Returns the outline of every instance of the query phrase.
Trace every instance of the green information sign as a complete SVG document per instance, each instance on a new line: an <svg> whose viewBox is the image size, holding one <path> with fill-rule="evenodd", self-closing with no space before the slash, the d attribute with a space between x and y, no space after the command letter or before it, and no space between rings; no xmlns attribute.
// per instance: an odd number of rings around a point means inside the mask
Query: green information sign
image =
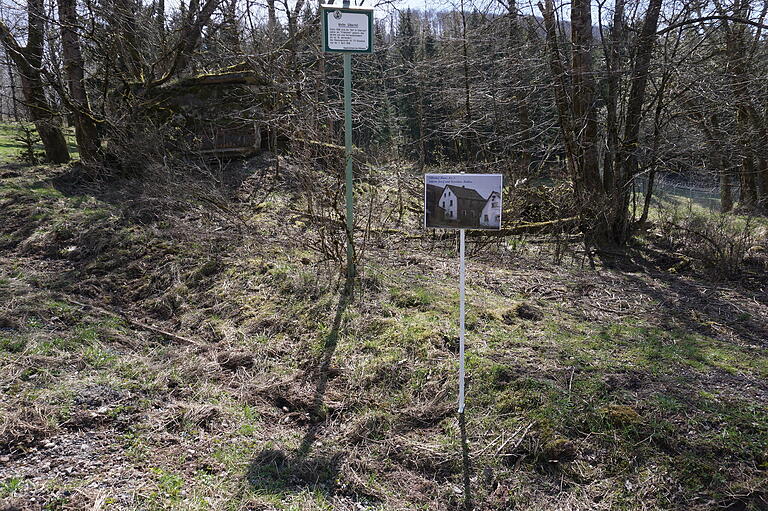
<svg viewBox="0 0 768 511"><path fill-rule="evenodd" d="M321 5L322 33L322 47L324 52L353 53L373 53L373 9L362 7L343 7L331 5Z"/></svg>
<svg viewBox="0 0 768 511"><path fill-rule="evenodd" d="M351 62L353 53L373 53L373 8L351 7L349 0L343 0L342 6L328 5L321 5L321 44L324 52L343 53L344 73L345 153L346 167L345 172L347 255L347 282L350 295L353 287L355 273L354 262L354 214L352 134L352 66Z"/></svg>

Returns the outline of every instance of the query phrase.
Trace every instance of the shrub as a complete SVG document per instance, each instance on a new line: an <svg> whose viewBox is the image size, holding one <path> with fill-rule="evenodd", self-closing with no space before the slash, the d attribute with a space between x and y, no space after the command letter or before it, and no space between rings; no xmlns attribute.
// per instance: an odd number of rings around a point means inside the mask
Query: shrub
<svg viewBox="0 0 768 511"><path fill-rule="evenodd" d="M522 184L518 186L504 198L504 217L518 219L528 222L539 222L575 216L578 212L578 202L575 197L573 188L570 183L560 182L552 186Z"/></svg>
<svg viewBox="0 0 768 511"><path fill-rule="evenodd" d="M689 207L683 215L677 208L660 223L662 239L669 249L683 254L715 276L726 278L733 278L739 275L749 251L757 242L754 221L751 217L739 217L722 213L700 213L694 211Z"/></svg>
<svg viewBox="0 0 768 511"><path fill-rule="evenodd" d="M18 125L18 128L14 140L20 144L21 148L18 154L18 160L29 165L36 165L40 162L39 151L36 151L36 146L42 142L34 127L23 123Z"/></svg>

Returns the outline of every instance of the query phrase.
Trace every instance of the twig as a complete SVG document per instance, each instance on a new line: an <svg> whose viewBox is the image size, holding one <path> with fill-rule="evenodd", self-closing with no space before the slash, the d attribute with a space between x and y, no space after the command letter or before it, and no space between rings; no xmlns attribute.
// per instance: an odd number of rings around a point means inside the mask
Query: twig
<svg viewBox="0 0 768 511"><path fill-rule="evenodd" d="M82 302L61 294L60 298L74 305L92 309L105 315L111 316L122 320L136 328L143 329L162 336L173 341L206 350L207 346L190 339L147 324L128 317L125 313L114 312L97 305Z"/></svg>
<svg viewBox="0 0 768 511"><path fill-rule="evenodd" d="M480 450L475 453L475 457L480 456L484 454L488 449L492 447L501 439L503 439L503 432L502 434L497 436L494 440L489 443L484 447ZM513 433L512 437L518 433L516 432L514 433Z"/></svg>
<svg viewBox="0 0 768 511"><path fill-rule="evenodd" d="M505 442L497 449L496 454L497 457L502 457L511 456L511 454L500 454L504 448L515 436L522 428L520 428ZM532 421L525 429L512 449L513 451L517 449L520 445L524 439L530 429L534 424Z"/></svg>

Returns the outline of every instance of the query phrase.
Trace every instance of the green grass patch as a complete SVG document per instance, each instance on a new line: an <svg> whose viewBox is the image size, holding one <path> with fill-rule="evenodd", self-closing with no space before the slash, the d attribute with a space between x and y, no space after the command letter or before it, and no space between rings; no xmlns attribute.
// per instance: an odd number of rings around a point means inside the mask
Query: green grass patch
<svg viewBox="0 0 768 511"><path fill-rule="evenodd" d="M24 484L24 480L19 477L13 477L0 482L0 498L6 498L11 497L18 491L23 488Z"/></svg>
<svg viewBox="0 0 768 511"><path fill-rule="evenodd" d="M9 353L19 353L23 351L27 345L28 341L27 337L17 334L0 333L0 350Z"/></svg>
<svg viewBox="0 0 768 511"><path fill-rule="evenodd" d="M393 304L398 308L405 309L414 308L423 310L442 299L434 290L424 287L418 286L416 287L404 289L400 288L395 288L390 291L390 297Z"/></svg>
<svg viewBox="0 0 768 511"><path fill-rule="evenodd" d="M22 131L21 126L23 125L30 129L33 138L37 138L37 133L32 123L1 122L0 125L0 163L6 163L19 161L21 153L25 150L26 143L21 142ZM64 133L70 155L73 160L77 159L79 155L75 139L74 128L64 128ZM44 147L39 140L32 147L34 152L44 158Z"/></svg>

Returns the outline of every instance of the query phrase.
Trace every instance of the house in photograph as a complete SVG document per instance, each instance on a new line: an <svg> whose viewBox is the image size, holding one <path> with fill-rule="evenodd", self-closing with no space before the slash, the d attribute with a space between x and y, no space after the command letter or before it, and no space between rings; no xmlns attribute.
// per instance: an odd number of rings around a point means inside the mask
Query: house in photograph
<svg viewBox="0 0 768 511"><path fill-rule="evenodd" d="M493 191L487 199L480 216L480 225L484 227L495 228L500 228L501 218L501 196L499 192Z"/></svg>
<svg viewBox="0 0 768 511"><path fill-rule="evenodd" d="M499 229L501 225L501 192L503 181L501 174L424 174L424 213L425 227L453 229Z"/></svg>
<svg viewBox="0 0 768 511"><path fill-rule="evenodd" d="M425 196L426 212L425 210L426 218L426 225L434 225L432 224L443 220L443 210L437 205L444 191L444 187L430 184L426 184L425 190L426 198Z"/></svg>
<svg viewBox="0 0 768 511"><path fill-rule="evenodd" d="M443 210L445 221L458 223L461 227L472 227L480 225L480 215L484 208L487 201L476 190L462 186L450 185L446 185L439 200L438 207Z"/></svg>

